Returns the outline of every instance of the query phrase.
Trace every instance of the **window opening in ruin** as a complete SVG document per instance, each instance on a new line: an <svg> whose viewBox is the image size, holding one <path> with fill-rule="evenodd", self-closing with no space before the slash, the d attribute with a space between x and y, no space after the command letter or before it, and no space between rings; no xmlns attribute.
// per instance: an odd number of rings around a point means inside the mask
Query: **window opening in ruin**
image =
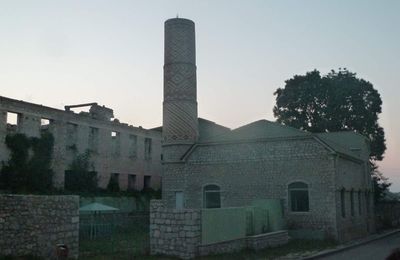
<svg viewBox="0 0 400 260"><path fill-rule="evenodd" d="M128 175L128 190L135 190L136 188L136 175L132 174L130 175Z"/></svg>
<svg viewBox="0 0 400 260"><path fill-rule="evenodd" d="M45 131L49 130L50 124L51 124L51 120L45 118L41 118L40 121L40 129L41 131Z"/></svg>
<svg viewBox="0 0 400 260"><path fill-rule="evenodd" d="M20 114L15 113L11 112L7 112L7 130L12 131L16 131L19 124L21 118Z"/></svg>
<svg viewBox="0 0 400 260"><path fill-rule="evenodd" d="M98 152L99 130L99 129L94 127L90 127L89 133L89 137L88 141L89 141L88 147L89 145L89 150L93 152Z"/></svg>
<svg viewBox="0 0 400 260"><path fill-rule="evenodd" d="M182 191L179 191L175 192L176 203L175 204L175 208L179 210L183 209L184 207L183 193Z"/></svg>
<svg viewBox="0 0 400 260"><path fill-rule="evenodd" d="M366 209L367 214L371 213L370 212L370 198L369 193L367 190L365 193Z"/></svg>
<svg viewBox="0 0 400 260"><path fill-rule="evenodd" d="M120 154L120 133L115 131L113 131L111 132L112 142L112 154L115 156L119 156Z"/></svg>
<svg viewBox="0 0 400 260"><path fill-rule="evenodd" d="M358 208L359 214L361 217L362 213L361 200L361 191L358 191Z"/></svg>
<svg viewBox="0 0 400 260"><path fill-rule="evenodd" d="M77 145L78 129L78 125L71 123L67 123L66 136L66 145L67 149L75 151L77 150L76 143Z"/></svg>
<svg viewBox="0 0 400 260"><path fill-rule="evenodd" d="M151 176L144 176L143 190L144 189L152 188L151 187Z"/></svg>
<svg viewBox="0 0 400 260"><path fill-rule="evenodd" d="M290 208L292 212L308 212L309 210L309 201L308 186L306 183L300 182L295 182L290 184L289 184L288 188L289 192L289 204L290 202L289 208Z"/></svg>
<svg viewBox="0 0 400 260"><path fill-rule="evenodd" d="M70 190L74 188L73 185L74 184L73 173L71 170L65 170L64 173L64 187L66 190Z"/></svg>
<svg viewBox="0 0 400 260"><path fill-rule="evenodd" d="M203 192L203 207L206 208L220 208L221 206L220 187L217 185L208 185L204 187Z"/></svg>
<svg viewBox="0 0 400 260"><path fill-rule="evenodd" d="M345 202L345 189L343 189L340 191L341 205L341 214L344 219L346 217Z"/></svg>
<svg viewBox="0 0 400 260"><path fill-rule="evenodd" d="M129 135L129 157L132 157L133 158L137 156L137 136L135 135Z"/></svg>
<svg viewBox="0 0 400 260"><path fill-rule="evenodd" d="M150 138L145 138L144 145L145 143L145 152L144 150L145 154L143 155L145 155L145 159L151 159L152 147L152 139Z"/></svg>
<svg viewBox="0 0 400 260"><path fill-rule="evenodd" d="M50 125L50 120L45 118L41 118L40 123L41 121L41 126L46 126Z"/></svg>
<svg viewBox="0 0 400 260"><path fill-rule="evenodd" d="M350 195L350 200L351 212L351 216L354 216L354 192L355 191L351 190Z"/></svg>

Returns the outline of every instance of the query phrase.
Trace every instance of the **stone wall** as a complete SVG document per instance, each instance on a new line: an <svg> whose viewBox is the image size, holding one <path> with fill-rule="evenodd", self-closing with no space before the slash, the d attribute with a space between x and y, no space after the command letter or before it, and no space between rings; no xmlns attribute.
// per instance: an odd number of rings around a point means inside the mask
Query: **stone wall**
<svg viewBox="0 0 400 260"><path fill-rule="evenodd" d="M201 209L188 209L178 210L165 207L165 202L161 200L152 200L150 206L150 250L152 255L165 255L176 256L185 259L212 254L230 253L242 250L248 248L255 250L282 245L288 243L288 233L286 230L282 231L272 232L253 236L243 237L236 239L213 243L205 244L202 240L202 232L204 232L201 226L201 219L203 215Z"/></svg>
<svg viewBox="0 0 400 260"><path fill-rule="evenodd" d="M338 239L343 242L365 236L369 233L373 233L375 232L373 196L371 178L365 173L368 166L364 162L352 160L348 160L341 158L336 158L336 190L335 194L336 198L337 225ZM342 192L344 192L344 201L342 201ZM342 208L342 203L344 204Z"/></svg>
<svg viewBox="0 0 400 260"><path fill-rule="evenodd" d="M371 197L371 184L367 166L361 159L343 157L330 151L322 144L310 136L298 138L266 139L246 142L227 142L198 144L188 152L182 163L164 163L163 178L163 197L169 207L174 207L176 191L183 191L185 208L203 208L203 187L210 184L219 185L221 192L221 207L237 207L249 205L255 200L268 198L275 199L282 199L284 203L284 210L289 229L294 230L323 231L322 237L343 241L362 236L374 232L373 215L373 205L367 206L366 194ZM308 184L309 212L292 212L289 206L289 199L288 186L291 182L300 182ZM346 218L341 217L340 187L344 187L346 191L346 209L348 213ZM354 216L350 216L350 190L354 190ZM361 214L358 210L359 201L357 195L361 191Z"/></svg>
<svg viewBox="0 0 400 260"><path fill-rule="evenodd" d="M58 244L65 244L69 250L69 256L76 259L79 253L79 196L46 196L24 195L0 195L0 256L11 255L15 256L30 255L40 256L46 259L55 259L56 255L56 249Z"/></svg>
<svg viewBox="0 0 400 260"><path fill-rule="evenodd" d="M0 161L6 162L9 157L9 152L4 142L7 134L14 133L20 133L30 136L39 136L41 131L50 131L54 137L54 143L52 169L55 173L53 180L55 187L64 187L65 173L74 158L88 150L91 151L91 161L97 174L98 182L101 187L105 188L109 181L111 174L118 174L119 183L122 190L129 188L142 189L144 185L144 176L150 176L150 186L155 189L160 188L161 170L161 132L132 126L118 121L100 117L97 113L75 113L71 111L65 111L0 96ZM11 113L18 114L18 122L14 126L7 122L7 118ZM146 149L146 140L151 145L150 149ZM47 125L42 124L43 119L49 120ZM104 110L108 108L96 106Z"/></svg>
<svg viewBox="0 0 400 260"><path fill-rule="evenodd" d="M238 207L250 205L256 199L282 199L284 203L284 212L290 229L314 229L327 231L327 236L336 237L335 178L334 158L322 145L310 138L289 140L269 141L263 141L244 143L199 145L188 157L185 163L178 163L164 164L163 187L163 197L170 208L175 206L175 191L184 191L185 208L203 208L203 187L208 184L217 184L221 190L221 207ZM290 212L288 205L288 183L299 181L308 183L309 193L309 203L310 211L304 213Z"/></svg>
<svg viewBox="0 0 400 260"><path fill-rule="evenodd" d="M185 259L192 258L197 255L198 246L201 244L201 210L190 210L192 209L179 210L166 208L164 204L161 200L152 200L150 204L150 250L152 255L162 254L167 255L177 256Z"/></svg>

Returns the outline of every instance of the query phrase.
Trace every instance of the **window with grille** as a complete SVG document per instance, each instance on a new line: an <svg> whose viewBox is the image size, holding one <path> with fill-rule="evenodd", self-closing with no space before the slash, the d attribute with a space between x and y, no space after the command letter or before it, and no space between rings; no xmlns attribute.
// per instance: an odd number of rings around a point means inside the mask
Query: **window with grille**
<svg viewBox="0 0 400 260"><path fill-rule="evenodd" d="M289 194L289 207L292 212L308 212L309 210L309 197L308 186L306 183L300 182L296 182L289 184L288 188Z"/></svg>
<svg viewBox="0 0 400 260"><path fill-rule="evenodd" d="M152 151L152 139L150 138L145 138L144 143L145 148L144 152L144 156L146 160L147 160L151 159Z"/></svg>
<svg viewBox="0 0 400 260"><path fill-rule="evenodd" d="M208 185L204 187L203 192L203 202L204 208L219 208L221 207L220 188L218 185Z"/></svg>

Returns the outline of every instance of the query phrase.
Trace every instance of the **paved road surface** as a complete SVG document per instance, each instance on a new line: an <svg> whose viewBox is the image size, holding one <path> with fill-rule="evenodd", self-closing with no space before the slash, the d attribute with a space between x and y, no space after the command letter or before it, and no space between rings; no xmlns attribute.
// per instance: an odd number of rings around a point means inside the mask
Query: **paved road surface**
<svg viewBox="0 0 400 260"><path fill-rule="evenodd" d="M348 260L346 259L353 260L382 260L386 258L390 254L392 250L396 248L400 248L400 233L396 233L387 237L377 240L371 242L348 250L343 251L324 257L318 258L318 260Z"/></svg>

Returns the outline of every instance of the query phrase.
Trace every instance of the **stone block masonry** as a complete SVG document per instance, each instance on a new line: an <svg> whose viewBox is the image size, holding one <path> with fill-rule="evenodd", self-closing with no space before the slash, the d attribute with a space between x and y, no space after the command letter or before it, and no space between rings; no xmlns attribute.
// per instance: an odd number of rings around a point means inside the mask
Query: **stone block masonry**
<svg viewBox="0 0 400 260"><path fill-rule="evenodd" d="M201 209L184 209L180 210L167 208L162 200L152 200L150 204L150 251L152 255L163 255L176 256L183 259L189 259L198 256L203 256L213 254L230 253L242 250L246 248L257 250L269 247L273 247L286 244L289 238L287 230L280 231L251 236L209 244L203 244L202 237L203 230L201 224L201 220L203 215Z"/></svg>
<svg viewBox="0 0 400 260"><path fill-rule="evenodd" d="M213 254L220 254L236 252L247 248L253 250L260 250L266 248L270 248L279 246L287 244L289 240L288 230L279 231L273 232L251 236L239 239L231 240L222 242L199 246L198 254L202 256Z"/></svg>
<svg viewBox="0 0 400 260"><path fill-rule="evenodd" d="M150 250L152 255L157 255L157 254L177 256L184 259L189 259L194 257L197 255L198 247L201 242L201 210L186 209L180 210L166 208L161 200L152 200L150 206Z"/></svg>
<svg viewBox="0 0 400 260"><path fill-rule="evenodd" d="M56 259L56 253L57 245L64 244L68 247L70 258L77 259L79 254L79 196L48 196L26 195L0 195L0 256L5 256L9 255L14 256L32 255L42 257L46 259Z"/></svg>

